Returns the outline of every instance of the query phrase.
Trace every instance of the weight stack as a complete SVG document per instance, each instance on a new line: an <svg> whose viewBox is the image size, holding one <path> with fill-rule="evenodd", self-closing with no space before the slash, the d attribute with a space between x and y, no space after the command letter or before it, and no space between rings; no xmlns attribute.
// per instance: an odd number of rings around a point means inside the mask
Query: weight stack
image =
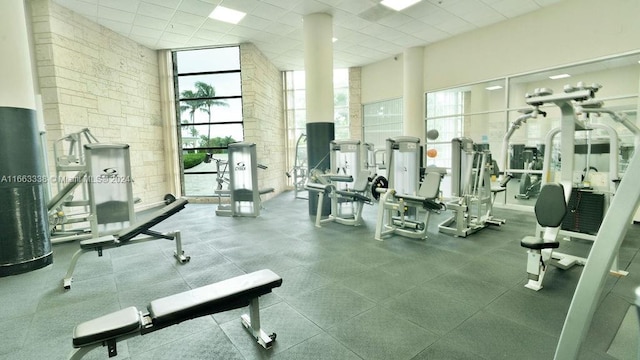
<svg viewBox="0 0 640 360"><path fill-rule="evenodd" d="M0 205L0 273L0 277L18 274L41 268L52 263L52 248L48 228L48 219L44 187L48 180L40 150L40 142L35 110L13 107L0 107Z"/></svg>
<svg viewBox="0 0 640 360"><path fill-rule="evenodd" d="M568 210L562 222L561 229L581 233L596 235L603 220L604 214L604 194L598 194L573 188L568 204Z"/></svg>

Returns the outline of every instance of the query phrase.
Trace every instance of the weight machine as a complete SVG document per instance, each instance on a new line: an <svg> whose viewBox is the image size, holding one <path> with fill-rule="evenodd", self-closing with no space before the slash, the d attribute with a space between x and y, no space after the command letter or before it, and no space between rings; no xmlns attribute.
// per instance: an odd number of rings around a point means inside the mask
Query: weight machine
<svg viewBox="0 0 640 360"><path fill-rule="evenodd" d="M420 182L421 159L422 151L419 138L406 136L386 139L386 160L388 176L388 187L376 186L376 179L372 188L380 195L375 236L376 240L382 241L384 236L394 234L412 238L425 239L428 228L428 223L431 212L442 210L442 204L437 200L441 178L440 173L430 172L426 173L424 181Z"/></svg>
<svg viewBox="0 0 640 360"><path fill-rule="evenodd" d="M366 146L358 140L331 140L330 145L330 172L326 174L316 173L313 178L314 182L308 182L304 187L309 191L316 192L318 197L315 226L320 228L322 223L334 221L344 225L358 226L362 224L362 213L364 204L371 204L371 199L367 194L369 190L369 172L366 163L362 161L363 155L367 154ZM322 219L322 211L324 200L327 195L331 203L331 212L327 218Z"/></svg>
<svg viewBox="0 0 640 360"><path fill-rule="evenodd" d="M577 239L595 242L601 227L601 223L617 190L617 185L620 181L618 165L618 135L610 125L589 122L589 114L599 114L603 113L614 114L612 118L621 123L635 135L637 144L640 136L640 130L632 123L611 111L602 107L603 103L592 99L601 86L597 84L587 85L580 83L575 87L566 85L563 94L554 95L550 89L536 89L533 94L527 94L526 101L536 109L545 103L550 102L560 107L562 112L561 126L548 132L545 139L545 147L550 150L545 152L542 177L543 185L554 180L564 185L568 190L568 206L571 210L566 213L557 236L564 236L566 240ZM565 270L575 265L585 265L589 259L555 251L556 247L540 247L535 244L521 243L528 251L527 271L529 280L525 287L537 291L542 288L542 283L549 264ZM578 171L574 170L576 148L575 131L592 131L600 128L607 133L609 140L608 176L602 172L594 173L589 177L589 142L587 142L586 158L584 170ZM552 167L552 156L551 151L554 138L561 134L561 148L560 177L555 176ZM617 254L612 259L610 271L619 277L629 274L618 267ZM542 229L538 225L535 233L540 233Z"/></svg>
<svg viewBox="0 0 640 360"><path fill-rule="evenodd" d="M56 163L56 181L59 191L48 203L50 231L57 235L52 239L52 243L93 238L112 233L128 226L135 221L134 202L129 149L129 145L100 143L87 128L68 135L54 142L54 155ZM88 228L80 226L71 227L72 224L78 225L82 223L88 223Z"/></svg>
<svg viewBox="0 0 640 360"><path fill-rule="evenodd" d="M220 204L216 210L216 215L221 216L243 216L256 217L260 215L261 204L261 200L260 196L274 191L274 188L269 188L259 189L258 185L257 168L266 169L267 167L257 163L256 144L245 142L236 142L228 145L228 153L229 159L227 164L229 173L229 189L228 189L230 204ZM222 191L218 193L222 196Z"/></svg>
<svg viewBox="0 0 640 360"><path fill-rule="evenodd" d="M640 175L640 152L635 152L631 160L624 177L620 182L617 189L617 196L614 196L609 209L606 213L590 252L598 256L590 256L587 260L570 305L556 349L554 359L561 360L577 359L581 345L585 338L602 293L607 275L609 274L636 209L640 200L640 189L636 182ZM574 134L576 130L585 128L582 112L583 104L589 105L600 85L586 85L579 82L577 86L565 86L564 93L555 95L549 89L536 89L533 94L526 97L527 104L537 107L545 103L552 103L560 107L562 113L561 126L561 151L563 155L560 178L562 182L573 183L573 174ZM627 128L635 127L632 131L636 135L637 128L631 122ZM546 174L542 181L550 181L550 174ZM545 270L544 264L539 261L540 269ZM604 109L599 109L604 113Z"/></svg>
<svg viewBox="0 0 640 360"><path fill-rule="evenodd" d="M446 203L446 208L453 211L453 216L439 224L439 232L460 237L465 237L484 228L489 225L499 225L504 224L506 220L494 218L492 214L493 200L493 191L491 187L491 175L494 170L490 151L479 146L468 138L457 138L452 140L452 199ZM497 188L495 192L503 190Z"/></svg>
<svg viewBox="0 0 640 360"><path fill-rule="evenodd" d="M296 141L294 165L290 171L286 172L286 176L289 178L293 177L294 198L307 199L299 195L300 192L305 190L305 185L308 175L308 169L306 163L307 158L306 145L306 135L302 133Z"/></svg>

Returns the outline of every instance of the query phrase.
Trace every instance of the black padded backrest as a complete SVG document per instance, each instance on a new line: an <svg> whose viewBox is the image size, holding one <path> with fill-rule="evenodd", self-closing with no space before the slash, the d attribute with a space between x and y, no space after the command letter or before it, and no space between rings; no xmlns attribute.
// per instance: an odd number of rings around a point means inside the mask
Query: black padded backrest
<svg viewBox="0 0 640 360"><path fill-rule="evenodd" d="M270 270L265 269L233 278L155 300L147 306L154 325L155 330L191 319L239 308L249 305L251 300L271 292L273 288L281 286L282 278Z"/></svg>
<svg viewBox="0 0 640 360"><path fill-rule="evenodd" d="M561 184L553 183L548 183L542 187L538 196L534 209L537 221L542 227L559 227L567 211L564 189Z"/></svg>
<svg viewBox="0 0 640 360"><path fill-rule="evenodd" d="M141 234L185 208L186 204L188 204L188 200L180 198L153 213L149 218L149 219L143 222L137 222L124 229L120 230L117 235L118 239L122 242L128 241Z"/></svg>

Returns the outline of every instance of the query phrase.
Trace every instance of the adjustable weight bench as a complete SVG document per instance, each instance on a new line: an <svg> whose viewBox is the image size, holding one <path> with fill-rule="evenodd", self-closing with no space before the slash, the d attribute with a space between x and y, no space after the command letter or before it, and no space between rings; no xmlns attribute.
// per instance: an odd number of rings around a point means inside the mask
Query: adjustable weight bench
<svg viewBox="0 0 640 360"><path fill-rule="evenodd" d="M72 258L63 282L63 286L66 290L71 288L72 276L79 257L86 252L94 250L98 252L98 256L101 256L104 249L112 248L130 244L160 239L175 240L176 246L176 250L173 256L181 263L185 263L189 261L190 257L183 254L180 231L176 231L165 233L161 233L149 229L165 220L183 209L188 202L186 199L178 199L153 213L149 219L143 222L135 223L113 235L108 235L84 240L80 242L80 249L75 252ZM147 235L147 237L136 238L140 234Z"/></svg>
<svg viewBox="0 0 640 360"><path fill-rule="evenodd" d="M132 306L77 325L74 330L72 343L75 349L68 359L73 360L80 359L90 351L100 346L107 346L108 356L113 357L117 355L116 342L140 335L144 335L182 322L200 317L243 307L249 305L249 314L241 315L241 321L243 325L257 341L262 346L268 350L276 339L276 333L268 335L261 329L259 309L259 297L271 292L273 288L281 286L282 278L270 270L265 269L243 275L205 286L151 301L147 307L147 311L143 312Z"/></svg>

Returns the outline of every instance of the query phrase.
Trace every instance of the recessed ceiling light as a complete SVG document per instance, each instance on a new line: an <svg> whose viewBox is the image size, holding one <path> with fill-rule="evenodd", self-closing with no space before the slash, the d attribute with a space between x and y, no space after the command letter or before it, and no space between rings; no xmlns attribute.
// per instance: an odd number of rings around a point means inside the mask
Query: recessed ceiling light
<svg viewBox="0 0 640 360"><path fill-rule="evenodd" d="M499 85L493 85L495 86L490 86L485 88L485 89L490 91L502 89L503 87Z"/></svg>
<svg viewBox="0 0 640 360"><path fill-rule="evenodd" d="M380 2L380 3L385 6L397 11L400 11L409 7L421 1L422 0L384 0Z"/></svg>
<svg viewBox="0 0 640 360"><path fill-rule="evenodd" d="M548 77L553 80L567 78L571 76L569 74L563 73L565 74L561 74L550 76Z"/></svg>
<svg viewBox="0 0 640 360"><path fill-rule="evenodd" d="M213 10L209 16L209 18L229 23L236 24L240 21L245 17L246 13L225 7L219 5Z"/></svg>
<svg viewBox="0 0 640 360"><path fill-rule="evenodd" d="M332 42L336 43L334 42L338 41L338 39L334 37L332 38Z"/></svg>

